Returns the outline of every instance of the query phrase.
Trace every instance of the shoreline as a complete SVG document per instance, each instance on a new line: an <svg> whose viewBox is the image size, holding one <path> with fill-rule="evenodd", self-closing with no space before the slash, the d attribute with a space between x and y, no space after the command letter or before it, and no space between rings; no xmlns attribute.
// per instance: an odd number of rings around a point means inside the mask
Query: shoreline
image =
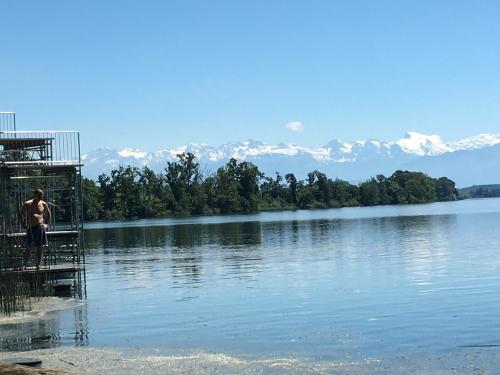
<svg viewBox="0 0 500 375"><path fill-rule="evenodd" d="M283 212L306 211L322 211L349 208L389 207L405 207L415 205L425 205L439 203L448 203L457 202L465 200L482 199L497 198L499 197L489 197L487 198L459 198L452 200L437 200L425 202L409 203L387 204L364 205L358 204L352 205L325 207L316 207L304 208L296 207L284 208L286 207L275 208L259 209L254 211L244 212L218 213L209 213L184 215L180 214L176 215L166 215L143 217L119 218L113 218L94 220L85 221L86 224L92 224L114 222L127 222L141 220L148 220L155 219L159 220L164 219L178 219L197 218L221 216L224 217L252 215L263 213Z"/></svg>
<svg viewBox="0 0 500 375"><path fill-rule="evenodd" d="M128 373L155 374L159 373L180 374L190 373L205 374L250 374L261 373L284 374L317 374L334 373L339 375L356 374L378 374L382 375L397 374L441 375L462 374L485 374L494 373L500 366L500 354L492 348L461 348L443 353L432 353L421 355L395 352L391 358L365 358L361 360L354 360L350 358L342 358L332 361L322 361L291 357L241 357L218 353L198 351L176 353L162 348L148 350L129 348L60 347L53 349L47 349L22 352L0 352L0 360L15 356L20 357L25 356L41 359L43 368L52 370L83 374L115 374Z"/></svg>

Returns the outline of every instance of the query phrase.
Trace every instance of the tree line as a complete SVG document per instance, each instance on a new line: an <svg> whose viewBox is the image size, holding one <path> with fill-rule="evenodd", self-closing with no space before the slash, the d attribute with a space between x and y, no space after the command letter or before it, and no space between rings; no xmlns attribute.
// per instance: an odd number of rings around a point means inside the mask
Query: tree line
<svg viewBox="0 0 500 375"><path fill-rule="evenodd" d="M453 181L445 177L434 179L420 172L397 171L389 177L379 175L357 185L338 179L332 179L317 170L310 172L305 180L299 180L292 172L284 175L277 173L272 177L265 176L256 165L249 162L232 159L214 173L204 176L194 154L190 153L179 154L176 161L168 162L162 173L156 173L149 168L120 167L109 174L101 174L96 181L83 177L84 219L89 220L145 218L185 215L199 215L245 213L270 210L328 208L398 204L422 203L455 200L458 194Z"/></svg>
<svg viewBox="0 0 500 375"><path fill-rule="evenodd" d="M459 193L465 198L489 198L500 197L500 185L497 184L493 185L485 185L473 186L466 188L460 190Z"/></svg>

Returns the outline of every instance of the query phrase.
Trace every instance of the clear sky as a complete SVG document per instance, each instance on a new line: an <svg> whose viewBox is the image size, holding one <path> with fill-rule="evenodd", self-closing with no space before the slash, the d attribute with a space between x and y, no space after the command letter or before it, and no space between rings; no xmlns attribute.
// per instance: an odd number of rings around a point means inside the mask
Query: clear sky
<svg viewBox="0 0 500 375"><path fill-rule="evenodd" d="M292 142L307 146L321 146L334 137L348 140L372 138L395 141L408 130L439 134L451 140L483 132L500 133L500 1L407 1L261 0L97 1L18 1L0 0L0 111L17 111L18 125L24 129L74 129L82 131L83 151L101 146L121 147L128 146L151 150L194 142L218 145L225 142L255 138L269 143Z"/></svg>

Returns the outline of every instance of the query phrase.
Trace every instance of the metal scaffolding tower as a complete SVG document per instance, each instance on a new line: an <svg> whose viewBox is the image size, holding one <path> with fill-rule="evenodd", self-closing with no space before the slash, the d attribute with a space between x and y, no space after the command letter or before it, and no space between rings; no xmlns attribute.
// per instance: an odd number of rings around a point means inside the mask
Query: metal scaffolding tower
<svg viewBox="0 0 500 375"><path fill-rule="evenodd" d="M46 269L57 268L66 265L72 265L73 269L80 268L85 259L83 245L83 219L80 144L79 132L73 131L17 131L15 114L11 112L0 112L0 271L15 270L20 268L25 247L26 232L18 221L17 214L19 207L26 201L32 198L34 189L41 188L44 192L44 198L53 213L47 234L50 243L44 252L44 264Z"/></svg>

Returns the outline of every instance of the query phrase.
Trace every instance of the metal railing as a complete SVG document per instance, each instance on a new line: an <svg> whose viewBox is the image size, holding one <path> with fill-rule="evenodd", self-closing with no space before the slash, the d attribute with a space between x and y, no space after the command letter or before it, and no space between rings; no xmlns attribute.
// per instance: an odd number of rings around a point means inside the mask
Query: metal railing
<svg viewBox="0 0 500 375"><path fill-rule="evenodd" d="M79 132L75 131L0 131L0 163L7 165L15 165L19 166L28 165L37 165L41 166L46 165L52 166L59 165L81 165L80 152Z"/></svg>
<svg viewBox="0 0 500 375"><path fill-rule="evenodd" d="M0 112L0 131L15 131L16 129L16 120L15 113L13 112Z"/></svg>

